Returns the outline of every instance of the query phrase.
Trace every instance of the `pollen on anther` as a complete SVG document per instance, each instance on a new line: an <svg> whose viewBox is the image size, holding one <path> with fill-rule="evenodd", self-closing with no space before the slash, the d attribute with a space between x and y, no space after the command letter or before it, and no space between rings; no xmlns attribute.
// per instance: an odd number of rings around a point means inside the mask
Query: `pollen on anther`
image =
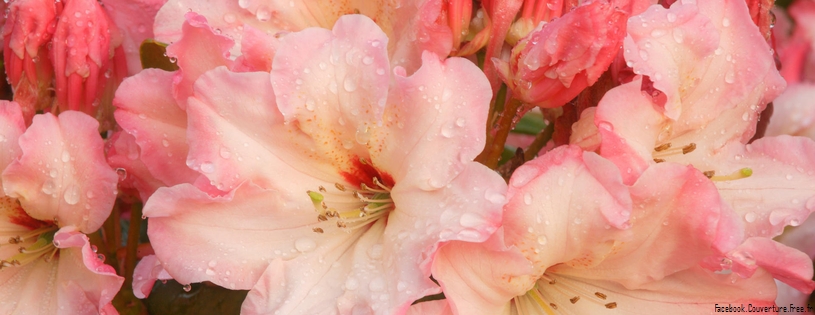
<svg viewBox="0 0 815 315"><path fill-rule="evenodd" d="M314 229L313 227L313 232L320 233L320 234L324 233L324 230L322 228L316 227Z"/></svg>
<svg viewBox="0 0 815 315"><path fill-rule="evenodd" d="M667 143L660 145L654 148L654 151L658 152L666 150L670 148L671 146L671 144L670 143Z"/></svg>
<svg viewBox="0 0 815 315"><path fill-rule="evenodd" d="M346 190L345 186L339 183L335 183L335 188L336 188L341 191L346 191Z"/></svg>
<svg viewBox="0 0 815 315"><path fill-rule="evenodd" d="M572 304L576 304L580 299L580 296L574 296L574 297L570 299L570 301Z"/></svg>
<svg viewBox="0 0 815 315"><path fill-rule="evenodd" d="M319 186L318 189L320 192L325 193L328 191L322 186Z"/></svg>
<svg viewBox="0 0 815 315"><path fill-rule="evenodd" d="M556 282L557 284L556 279L551 279L553 280L549 281L549 284L552 285L556 284Z"/></svg>
<svg viewBox="0 0 815 315"><path fill-rule="evenodd" d="M595 292L595 296L596 296L601 299L605 300L607 297L606 295L600 292Z"/></svg>
<svg viewBox="0 0 815 315"><path fill-rule="evenodd" d="M605 307L608 309L615 309L617 307L617 303L616 302L613 302L605 304Z"/></svg>
<svg viewBox="0 0 815 315"><path fill-rule="evenodd" d="M552 303L549 304L552 309L557 310L558 308L556 304Z"/></svg>
<svg viewBox="0 0 815 315"><path fill-rule="evenodd" d="M318 220L319 221L321 222L326 221L328 220L326 216L322 214L321 214L317 216Z"/></svg>
<svg viewBox="0 0 815 315"><path fill-rule="evenodd" d="M653 161L656 163L662 163L666 161L663 159L658 158L654 158Z"/></svg>
<svg viewBox="0 0 815 315"><path fill-rule="evenodd" d="M691 143L682 148L682 150L683 154L687 154L694 151L696 149L696 145L695 143Z"/></svg>
<svg viewBox="0 0 815 315"><path fill-rule="evenodd" d="M706 171L702 173L706 176L706 177L710 179L711 178L714 176L715 176L715 171L711 170L710 171Z"/></svg>

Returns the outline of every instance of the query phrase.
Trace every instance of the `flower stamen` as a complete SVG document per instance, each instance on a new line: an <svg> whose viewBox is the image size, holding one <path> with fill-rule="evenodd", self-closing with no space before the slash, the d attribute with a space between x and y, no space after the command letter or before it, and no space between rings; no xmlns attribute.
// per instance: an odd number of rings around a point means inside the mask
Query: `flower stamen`
<svg viewBox="0 0 815 315"><path fill-rule="evenodd" d="M728 175L716 176L714 170L703 172L704 175L713 181L729 181L741 179L750 177L752 174L752 168L742 168Z"/></svg>
<svg viewBox="0 0 815 315"><path fill-rule="evenodd" d="M314 205L315 210L318 214L317 218L318 224L336 218L335 226L348 232L366 226L384 216L391 210L395 208L394 202L390 197L391 188L383 184L380 179L374 177L372 180L374 187L362 183L358 190L350 189L340 183L335 183L336 191L329 191L324 186L319 186L319 192L311 191L307 192ZM331 225L312 228L315 233L324 233L324 229Z"/></svg>

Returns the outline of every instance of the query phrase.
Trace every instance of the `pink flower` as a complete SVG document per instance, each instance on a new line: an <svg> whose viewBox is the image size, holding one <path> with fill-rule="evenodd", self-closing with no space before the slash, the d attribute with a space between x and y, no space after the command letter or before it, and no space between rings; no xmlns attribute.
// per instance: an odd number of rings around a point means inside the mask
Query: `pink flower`
<svg viewBox="0 0 815 315"><path fill-rule="evenodd" d="M592 119L602 139L599 148L600 154L614 162L623 172L623 182L630 185L638 181L644 172L658 163L673 162L692 166L705 174L718 189L722 198L735 212L743 231L732 236L742 245L705 262L706 267L732 271L746 277L761 268L779 279L807 293L813 286L807 260L785 263L773 258L773 254L796 256L800 252L774 242L771 238L781 233L786 225L799 225L815 208L814 143L809 139L787 137L765 138L746 144L753 137L758 115L767 103L778 95L784 84L775 67L769 48L753 23L743 2L728 2L676 3L667 9L654 5L644 13L629 20L629 35L624 46L627 60L641 76L608 92L601 101Z"/></svg>
<svg viewBox="0 0 815 315"><path fill-rule="evenodd" d="M1 152L12 152L13 160L5 156L1 159L3 195L0 200L0 295L5 297L0 303L0 312L7 314L29 314L32 310L39 314L76 314L117 313L110 303L124 281L122 277L117 276L113 268L104 264L103 257L98 257L85 234L97 231L110 213L116 194L117 175L104 161L101 139L97 131L98 122L86 115L72 111L64 112L57 118L50 114L35 116L30 127L25 130L20 108L17 103L0 103L0 126L14 126L1 129Z"/></svg>
<svg viewBox="0 0 815 315"><path fill-rule="evenodd" d="M467 60L453 58L440 62L437 56L426 53L421 67L409 77L401 67L390 70L387 35L366 16L351 15L340 17L332 31L312 27L283 37L272 64L271 81L267 72L234 73L223 66L202 74L194 84L192 97L186 103L189 150L186 164L204 176L194 183L158 189L146 203L144 213L149 219L149 234L157 257L168 274L182 283L209 281L230 289L252 289L242 307L245 314L268 313L310 314L333 310L343 314L364 311L379 313L404 313L415 299L441 291L430 279L430 267L439 246L451 240L481 242L498 227L506 187L499 175L472 160L484 146L484 127L491 93L481 71Z"/></svg>
<svg viewBox="0 0 815 315"><path fill-rule="evenodd" d="M653 313L655 309L668 314L710 313L716 303L751 303L756 306L773 305L775 285L771 276L759 271L750 278L743 278L734 273L716 273L704 267L704 258L723 250L728 250L736 245L728 236L738 233L737 222L711 182L695 168L668 163L656 165L646 170L632 186L623 185L621 173L614 164L593 153L584 152L575 146L558 148L518 168L511 178L502 228L487 243L471 244L454 242L441 249L433 268L433 275L441 284L454 312L460 314L598 314L611 309L628 314Z"/></svg>
<svg viewBox="0 0 815 315"><path fill-rule="evenodd" d="M514 47L508 63L499 59L492 59L501 78L513 92L514 97L532 105L548 108L560 107L573 98L588 86L593 85L609 66L616 56L625 31L626 12L616 7L614 3L603 0L584 3L557 19L547 23L542 23Z"/></svg>
<svg viewBox="0 0 815 315"><path fill-rule="evenodd" d="M231 55L237 57L246 53L248 48L244 46L244 38L258 32L267 35L283 34L302 30L309 27L331 28L341 16L356 13L365 15L373 19L391 39L388 44L389 57L393 66L403 66L409 75L419 68L423 51L430 51L441 57L446 57L452 49L453 37L443 12L443 0L386 1L382 0L372 1L327 0L313 1L269 1L259 0L202 2L193 0L169 0L158 13L154 30L157 40L171 44L180 38L185 15L190 11L204 16L212 28L229 37L235 39L236 44L230 51Z"/></svg>

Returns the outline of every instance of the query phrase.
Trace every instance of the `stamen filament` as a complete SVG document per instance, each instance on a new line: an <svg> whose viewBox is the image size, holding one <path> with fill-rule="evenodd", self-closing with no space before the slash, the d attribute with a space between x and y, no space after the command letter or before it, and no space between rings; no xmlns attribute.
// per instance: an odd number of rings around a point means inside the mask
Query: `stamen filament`
<svg viewBox="0 0 815 315"><path fill-rule="evenodd" d="M732 173L728 175L718 176L714 176L715 173L713 171L709 171L711 176L707 176L713 181L725 181L736 180L750 177L752 174L752 168L743 168L739 170ZM705 175L708 175L708 172L705 172Z"/></svg>

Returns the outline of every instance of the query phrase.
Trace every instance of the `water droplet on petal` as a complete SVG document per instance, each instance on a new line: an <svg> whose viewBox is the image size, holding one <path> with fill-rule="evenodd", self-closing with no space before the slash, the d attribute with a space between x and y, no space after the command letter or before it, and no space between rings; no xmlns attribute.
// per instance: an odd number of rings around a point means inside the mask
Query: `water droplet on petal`
<svg viewBox="0 0 815 315"><path fill-rule="evenodd" d="M350 277L346 280L345 285L346 290L352 291L357 289L359 285L359 281L352 277Z"/></svg>
<svg viewBox="0 0 815 315"><path fill-rule="evenodd" d="M213 173L215 170L214 164L210 162L204 162L200 164L200 169L202 173L207 174Z"/></svg>
<svg viewBox="0 0 815 315"><path fill-rule="evenodd" d="M749 223L755 222L756 218L756 214L753 212L747 212L749 213L745 214L745 221Z"/></svg>
<svg viewBox="0 0 815 315"><path fill-rule="evenodd" d="M55 183L53 180L47 179L43 184L41 191L46 194L49 195L53 194L56 187Z"/></svg>
<svg viewBox="0 0 815 315"><path fill-rule="evenodd" d="M182 285L184 286L182 287L185 292L190 292L192 288L190 284L184 284L186 285Z"/></svg>
<svg viewBox="0 0 815 315"><path fill-rule="evenodd" d="M346 78L343 83L343 85L344 89L348 92L352 92L356 90L358 86L356 81L350 78Z"/></svg>
<svg viewBox="0 0 815 315"><path fill-rule="evenodd" d="M309 238L301 238L296 240L294 245L296 250L302 253L311 251L315 249L316 247L316 242L313 240Z"/></svg>
<svg viewBox="0 0 815 315"><path fill-rule="evenodd" d="M677 17L676 14L672 13L673 12L668 12L666 17L668 21L672 23L676 21Z"/></svg>
<svg viewBox="0 0 815 315"><path fill-rule="evenodd" d="M66 203L70 205L75 205L79 202L80 198L80 189L78 185L74 184L70 184L65 191L63 195L63 197Z"/></svg>
<svg viewBox="0 0 815 315"><path fill-rule="evenodd" d="M531 205L532 201L532 196L529 192L525 193L523 199L525 204L527 205Z"/></svg>
<svg viewBox="0 0 815 315"><path fill-rule="evenodd" d="M545 245L547 243L547 239L546 236L541 236L537 238L537 241L539 245Z"/></svg>

